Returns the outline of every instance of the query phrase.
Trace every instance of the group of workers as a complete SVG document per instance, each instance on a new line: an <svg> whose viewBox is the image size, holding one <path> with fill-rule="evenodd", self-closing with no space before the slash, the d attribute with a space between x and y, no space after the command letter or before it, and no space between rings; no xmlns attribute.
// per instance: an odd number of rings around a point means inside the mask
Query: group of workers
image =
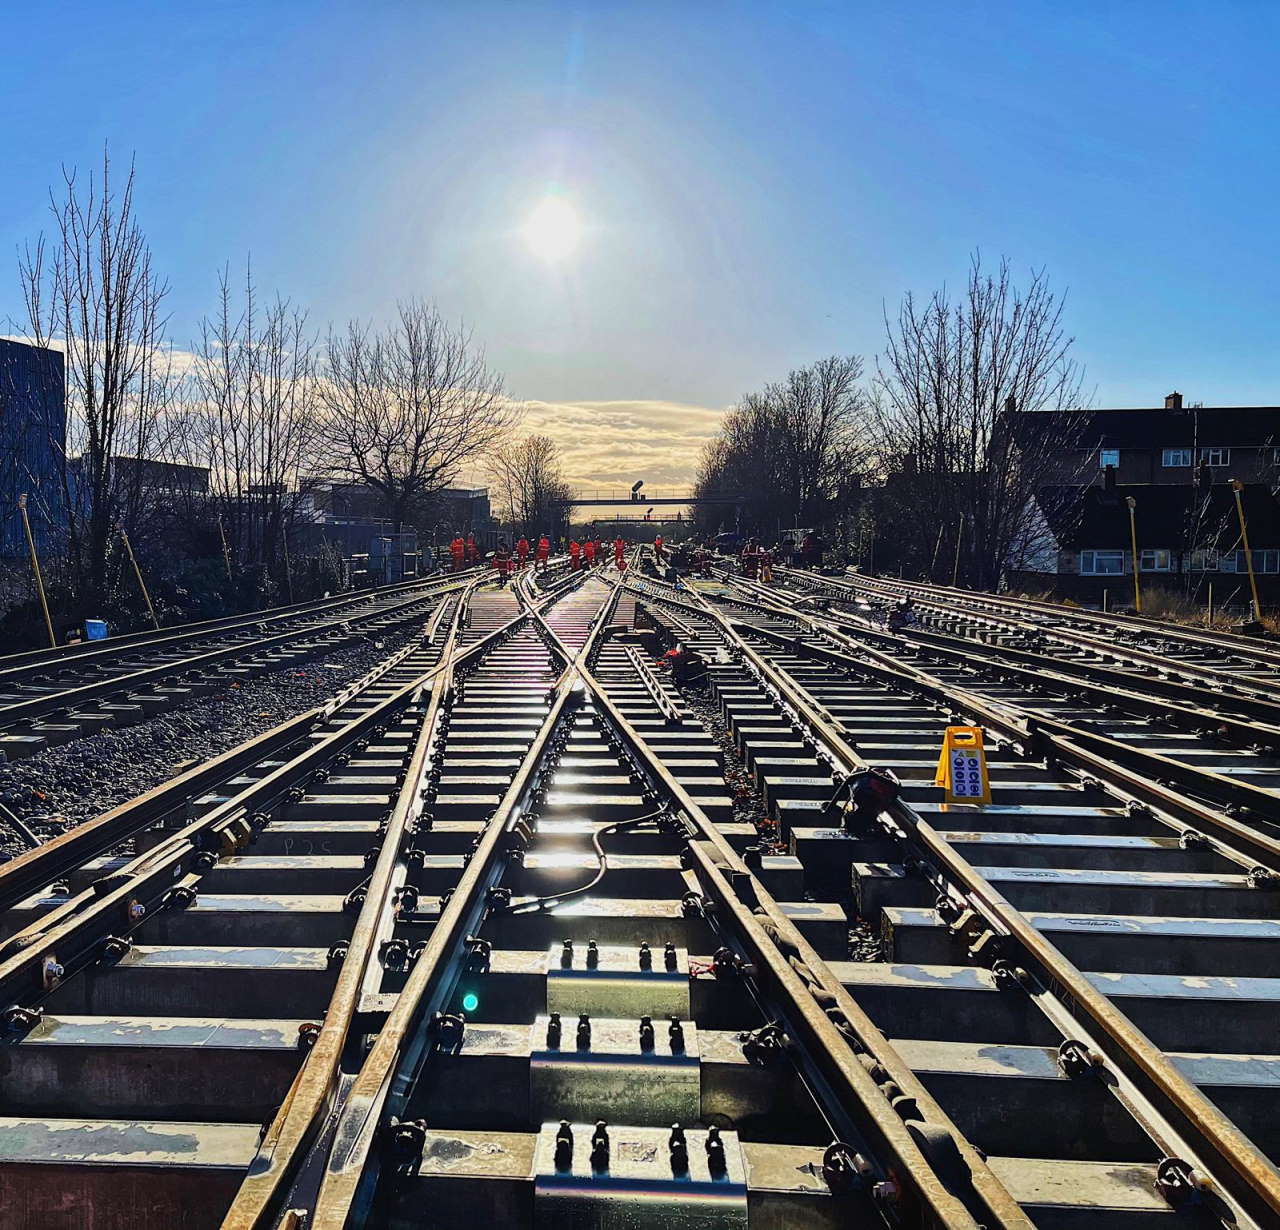
<svg viewBox="0 0 1280 1230"><path fill-rule="evenodd" d="M517 541L513 552L505 538L500 538L491 556L495 570L505 579L517 569L524 569L532 552L536 572L546 572L552 547L551 540L543 533L533 545L528 538L523 536ZM596 536L580 541L571 538L567 548L572 571L604 564L606 560L605 548L600 538ZM455 535L449 546L453 572L457 572L477 562L479 553L474 534L469 533L464 539L461 534ZM619 573L626 570L626 540L618 536L613 543L614 563ZM662 540L660 535L655 541L655 551L662 560Z"/></svg>
<svg viewBox="0 0 1280 1230"><path fill-rule="evenodd" d="M765 582L771 581L775 562L809 568L821 567L825 544L815 532L807 531L797 544L793 536L785 536L773 547L765 547L758 538L749 538L739 551L739 564L742 575ZM516 543L513 551L502 537L492 555L494 567L504 579L527 565L531 552L536 572L547 570L552 541L543 533L533 545L524 535ZM571 570L603 566L606 561L606 548L597 534L580 541L574 538L568 542L567 551ZM454 572L478 562L479 552L473 533L455 535L449 547ZM695 572L710 576L712 554L699 546L688 561ZM620 573L626 570L626 540L618 536L613 543L614 565ZM653 543L655 563L662 569L669 563L669 556L662 534L657 534Z"/></svg>
<svg viewBox="0 0 1280 1230"><path fill-rule="evenodd" d="M793 537L785 535L775 547L764 547L757 538L751 538L743 545L739 554L740 570L745 577L766 582L772 581L772 570L775 563L808 568L821 568L825 544L814 531L805 532L798 545Z"/></svg>
<svg viewBox="0 0 1280 1230"><path fill-rule="evenodd" d="M568 545L568 550L571 571L605 564L606 558L605 550L600 537L586 537L581 544L575 539L571 539ZM626 570L626 540L621 537L616 537L613 543L614 563L619 573Z"/></svg>

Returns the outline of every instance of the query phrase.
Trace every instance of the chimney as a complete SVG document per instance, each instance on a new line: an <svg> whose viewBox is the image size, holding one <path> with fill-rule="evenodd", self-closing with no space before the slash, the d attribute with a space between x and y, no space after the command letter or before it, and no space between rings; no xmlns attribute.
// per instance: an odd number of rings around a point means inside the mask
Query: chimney
<svg viewBox="0 0 1280 1230"><path fill-rule="evenodd" d="M1175 391L1168 394L1165 398L1164 405L1166 409L1173 410L1181 410L1183 407L1183 395L1179 392Z"/></svg>
<svg viewBox="0 0 1280 1230"><path fill-rule="evenodd" d="M1011 394L1006 399L1004 405L1005 411L1011 413L1017 411L1017 397Z"/></svg>

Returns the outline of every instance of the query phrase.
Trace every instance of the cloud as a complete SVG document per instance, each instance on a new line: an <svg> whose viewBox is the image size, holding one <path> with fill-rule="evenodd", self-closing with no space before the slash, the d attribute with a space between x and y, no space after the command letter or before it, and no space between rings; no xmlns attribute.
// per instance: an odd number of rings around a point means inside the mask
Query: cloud
<svg viewBox="0 0 1280 1230"><path fill-rule="evenodd" d="M678 488L682 493L692 486L701 446L718 432L725 409L654 400L551 402L533 400L524 402L523 431L550 436L560 448L565 476L572 486L585 495L590 489L624 489L642 478L650 495L662 494L658 488Z"/></svg>
<svg viewBox="0 0 1280 1230"><path fill-rule="evenodd" d="M524 413L518 432L549 435L559 447L565 476L573 488L584 495L596 490L603 498L627 489L638 479L644 479L648 495L684 493L692 486L702 445L719 431L726 409L659 400L620 400L557 402L530 400L521 403ZM196 355L177 347L165 347L165 355L175 376L186 376L196 364ZM472 465L460 480L483 484L485 480ZM56 339L49 344L62 351L64 343ZM30 342L28 338L13 335L10 340Z"/></svg>

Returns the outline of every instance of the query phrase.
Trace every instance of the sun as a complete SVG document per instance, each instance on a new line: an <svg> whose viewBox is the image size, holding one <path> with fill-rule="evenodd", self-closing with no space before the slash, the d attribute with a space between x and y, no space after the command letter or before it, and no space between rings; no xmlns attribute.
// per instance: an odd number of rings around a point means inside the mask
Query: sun
<svg viewBox="0 0 1280 1230"><path fill-rule="evenodd" d="M526 243L533 254L543 260L553 262L563 259L572 253L577 246L582 228L577 213L569 203L559 197L548 197L540 203L529 217L522 230Z"/></svg>

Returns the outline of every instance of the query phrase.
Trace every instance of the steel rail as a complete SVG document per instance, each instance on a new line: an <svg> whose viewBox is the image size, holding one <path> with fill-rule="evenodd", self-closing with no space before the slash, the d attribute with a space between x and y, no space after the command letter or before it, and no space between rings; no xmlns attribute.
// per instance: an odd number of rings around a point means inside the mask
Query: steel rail
<svg viewBox="0 0 1280 1230"><path fill-rule="evenodd" d="M437 663L343 726L308 745L293 758L230 797L118 871L99 880L88 889L42 916L6 942L0 960L0 998L10 1004L33 1003L51 988L45 973L49 960L69 971L99 959L102 940L115 935L125 936L149 917L154 907L175 901L174 889L195 890L207 869L198 867L199 855L228 853L247 845L255 832L271 818L270 810L295 784L405 707L420 689L448 668L448 663ZM506 625L477 640L469 650L489 644L508 630Z"/></svg>
<svg viewBox="0 0 1280 1230"><path fill-rule="evenodd" d="M392 812L319 1036L296 1075L288 1095L270 1126L222 1223L224 1230L250 1230L280 1215L282 1199L293 1205L314 1200L314 1192L298 1193L296 1183L322 1177L305 1170L307 1152L335 1121L334 1111L341 1103L341 1085L363 987L377 962L378 942L395 910L394 894L407 878L406 845L423 808L423 782L433 759L439 754L440 720L452 699L455 674L507 638L530 617L525 613L508 622L497 633L464 647L459 644L464 612L460 603L446 635L439 672L430 682L431 694Z"/></svg>
<svg viewBox="0 0 1280 1230"><path fill-rule="evenodd" d="M499 837L510 832L532 783L532 770L575 688L583 686L613 728L695 826L700 837L688 846L708 888L722 897L722 910L736 917L746 950L768 966L775 981L804 1012L810 1028L821 1036L842 1077L860 1091L862 1103L877 1106L879 1126L897 1148L889 1151L899 1165L898 1175L920 1199L926 1213L921 1224L976 1229L977 1222L937 1178L905 1122L891 1109L883 1093L813 993L822 966L816 955L697 806L617 708L585 664L596 640L594 634L569 662L557 688L552 708L467 872L475 874L466 891L460 883L446 910L458 910L447 940L441 939L447 916L443 916L357 1080L338 1131L324 1186L309 1222L311 1230L332 1230L360 1223L370 1207L377 1157L374 1149L378 1122L408 1097L412 1078L395 1074L409 1029L422 1022L427 1011L448 1001L443 963L457 946L462 910L473 924L483 916L484 904L477 896L501 875ZM996 1206L1004 1216L999 1224L1028 1230L1030 1223L1001 1187ZM794 965L751 913L751 907L764 910L770 926L800 963ZM849 997L828 972L821 988L842 1009ZM569 650L543 619L544 634L568 657ZM428 1043L419 1040L417 1060ZM750 907L739 898L746 893Z"/></svg>
<svg viewBox="0 0 1280 1230"><path fill-rule="evenodd" d="M796 1035L809 1041L802 1053L814 1061L809 1073L832 1092L826 1103L839 1108L847 1125L869 1134L898 1180L912 1190L922 1225L945 1227L984 1224L1013 1227L1029 1227L1027 1217L880 1032L723 835L583 663L577 668L597 707L660 792L673 801L691 827L688 847L700 882L711 890L717 905L715 921L727 920L758 972L764 972L784 1005L784 1015ZM909 1125L895 1109L858 1054L870 1057L925 1115L923 1121ZM955 1149L965 1176L958 1192L941 1175L948 1147ZM619 586L635 592L634 584L624 581Z"/></svg>
<svg viewBox="0 0 1280 1230"><path fill-rule="evenodd" d="M302 629L291 628L252 640L239 640L187 657L100 679L10 704L0 704L0 729L19 725L50 714L73 711L78 705L120 692L153 684L171 676L203 671L226 661L239 659L286 645L302 635L318 638L340 631L351 623L350 618L334 620ZM414 607L433 598L435 591L423 593L416 593L393 605L370 612L357 621L392 618L411 619Z"/></svg>
<svg viewBox="0 0 1280 1230"><path fill-rule="evenodd" d="M1096 661L1065 660L1031 648L1004 645L994 646L980 638L956 635L915 623L896 633L889 633L867 617L826 610L823 616L838 626L856 629L860 634L873 637L905 637L934 652L964 656L1001 657L1001 670L1018 670L1008 664L1020 662L1044 678L1059 676L1064 682L1078 678L1090 685L1117 694L1140 695L1131 690L1139 686L1153 696L1176 700L1202 711L1206 717L1270 736L1275 736L1280 747L1280 700L1213 689L1208 694L1214 703L1251 719L1247 727L1238 716L1203 708L1204 689L1198 685L1164 677L1141 675ZM732 584L750 589L763 604L777 592L757 583L734 577ZM1040 629L1036 636L1049 635Z"/></svg>
<svg viewBox="0 0 1280 1230"><path fill-rule="evenodd" d="M412 643L339 692L328 701L283 722L164 783L95 817L0 865L0 909L12 908L24 899L150 826L212 787L235 776L267 756L302 739L362 691L372 685L413 651ZM427 624L427 638L445 607L442 603ZM0 955L8 948L11 940L0 943Z"/></svg>
<svg viewBox="0 0 1280 1230"><path fill-rule="evenodd" d="M391 596L413 590L445 587L474 575L474 569L465 572L429 576L395 584L348 591L326 598L163 628L158 632L152 629L113 636L101 641L84 641L77 644L31 650L0 656L0 685L23 673L71 668L120 655L126 651L161 649L168 645L240 629L252 630L263 625L354 605L384 596Z"/></svg>
<svg viewBox="0 0 1280 1230"><path fill-rule="evenodd" d="M1153 750L1139 748L1075 724L985 697L981 693L944 681L923 668L900 660L821 621L768 595L758 606L808 625L814 633L842 647L844 651L873 661L889 679L928 689L936 699L961 706L985 724L1029 748L1034 745L1056 759L1113 782L1140 801L1191 816L1200 831L1214 836L1221 853L1249 867L1260 865L1280 876L1280 841L1247 823L1245 817L1264 816L1280 822L1280 801L1267 789L1233 779L1210 768L1182 763ZM790 648L798 648L838 666L848 664L847 657L813 644L801 645L772 629L757 627L752 630L762 638ZM1239 815L1226 814L1193 797L1172 794L1161 782L1175 781L1240 810ZM890 634L871 631L873 638L903 642ZM1125 768L1126 763L1146 770L1146 777ZM1035 672L1033 679L1042 684L1047 673ZM1002 667L1005 673L1033 674ZM1078 687L1074 680L1064 679L1065 685Z"/></svg>
<svg viewBox="0 0 1280 1230"><path fill-rule="evenodd" d="M1280 1170L1104 995L929 824L900 799L885 812L940 870L934 879L945 889L955 890L993 932L1018 948L1023 962L1042 983L1033 996L1039 1004L1053 991L1067 996L1072 1006L1066 1015L1083 1027L1082 1014L1097 1028L1093 1043L1111 1062L1108 1085L1165 1154L1188 1163L1213 1186L1227 1207L1222 1212L1223 1221L1246 1219L1261 1230L1280 1216ZM821 706L807 691L747 643L724 615L703 601L707 615L731 637L765 680L769 681L817 737L836 766L851 775L870 768ZM793 618L816 631L816 621L798 612ZM1205 1165L1202 1153L1214 1159L1217 1165Z"/></svg>
<svg viewBox="0 0 1280 1230"><path fill-rule="evenodd" d="M1175 669L1206 682L1223 681L1223 669L1178 661L1140 648L1062 625L1079 616L1079 612L1063 608L1048 607L1043 613L1056 615L1063 623L1052 627L1029 619L1026 613L1007 609L1013 604L1005 599L975 598L970 591L944 589L940 597L936 588L919 586L915 583L857 576L815 578L789 569L778 572L784 578L803 578L850 592L868 592L881 595L906 592L945 610L959 610L1056 637L1070 643L1166 670ZM1280 652L1244 643L1227 644L1193 632L1185 632L1180 625L1159 624L1154 621L1135 630L1161 634L1168 640L1179 640L1247 658L1280 671ZM1265 681L1251 681L1244 683L1232 681L1233 686L1265 688ZM1105 628L1109 624L1090 613L1086 622ZM983 612L983 602L990 604L993 610Z"/></svg>
<svg viewBox="0 0 1280 1230"><path fill-rule="evenodd" d="M520 823L560 727L577 709L575 659L560 642L558 653L565 665L550 695L548 710L452 894L445 905L427 943L349 1091L333 1131L322 1184L308 1222L309 1230L336 1230L349 1224L362 1224L372 1202L379 1172L377 1133L386 1116L401 1110L411 1091L419 1068L430 1057L429 1015L445 1006L460 972L458 961L466 936L477 931L488 907L488 890L496 884L512 854L523 844ZM602 631L616 597L601 607L578 658L587 652ZM517 591L529 617L538 618L537 604L523 586Z"/></svg>

